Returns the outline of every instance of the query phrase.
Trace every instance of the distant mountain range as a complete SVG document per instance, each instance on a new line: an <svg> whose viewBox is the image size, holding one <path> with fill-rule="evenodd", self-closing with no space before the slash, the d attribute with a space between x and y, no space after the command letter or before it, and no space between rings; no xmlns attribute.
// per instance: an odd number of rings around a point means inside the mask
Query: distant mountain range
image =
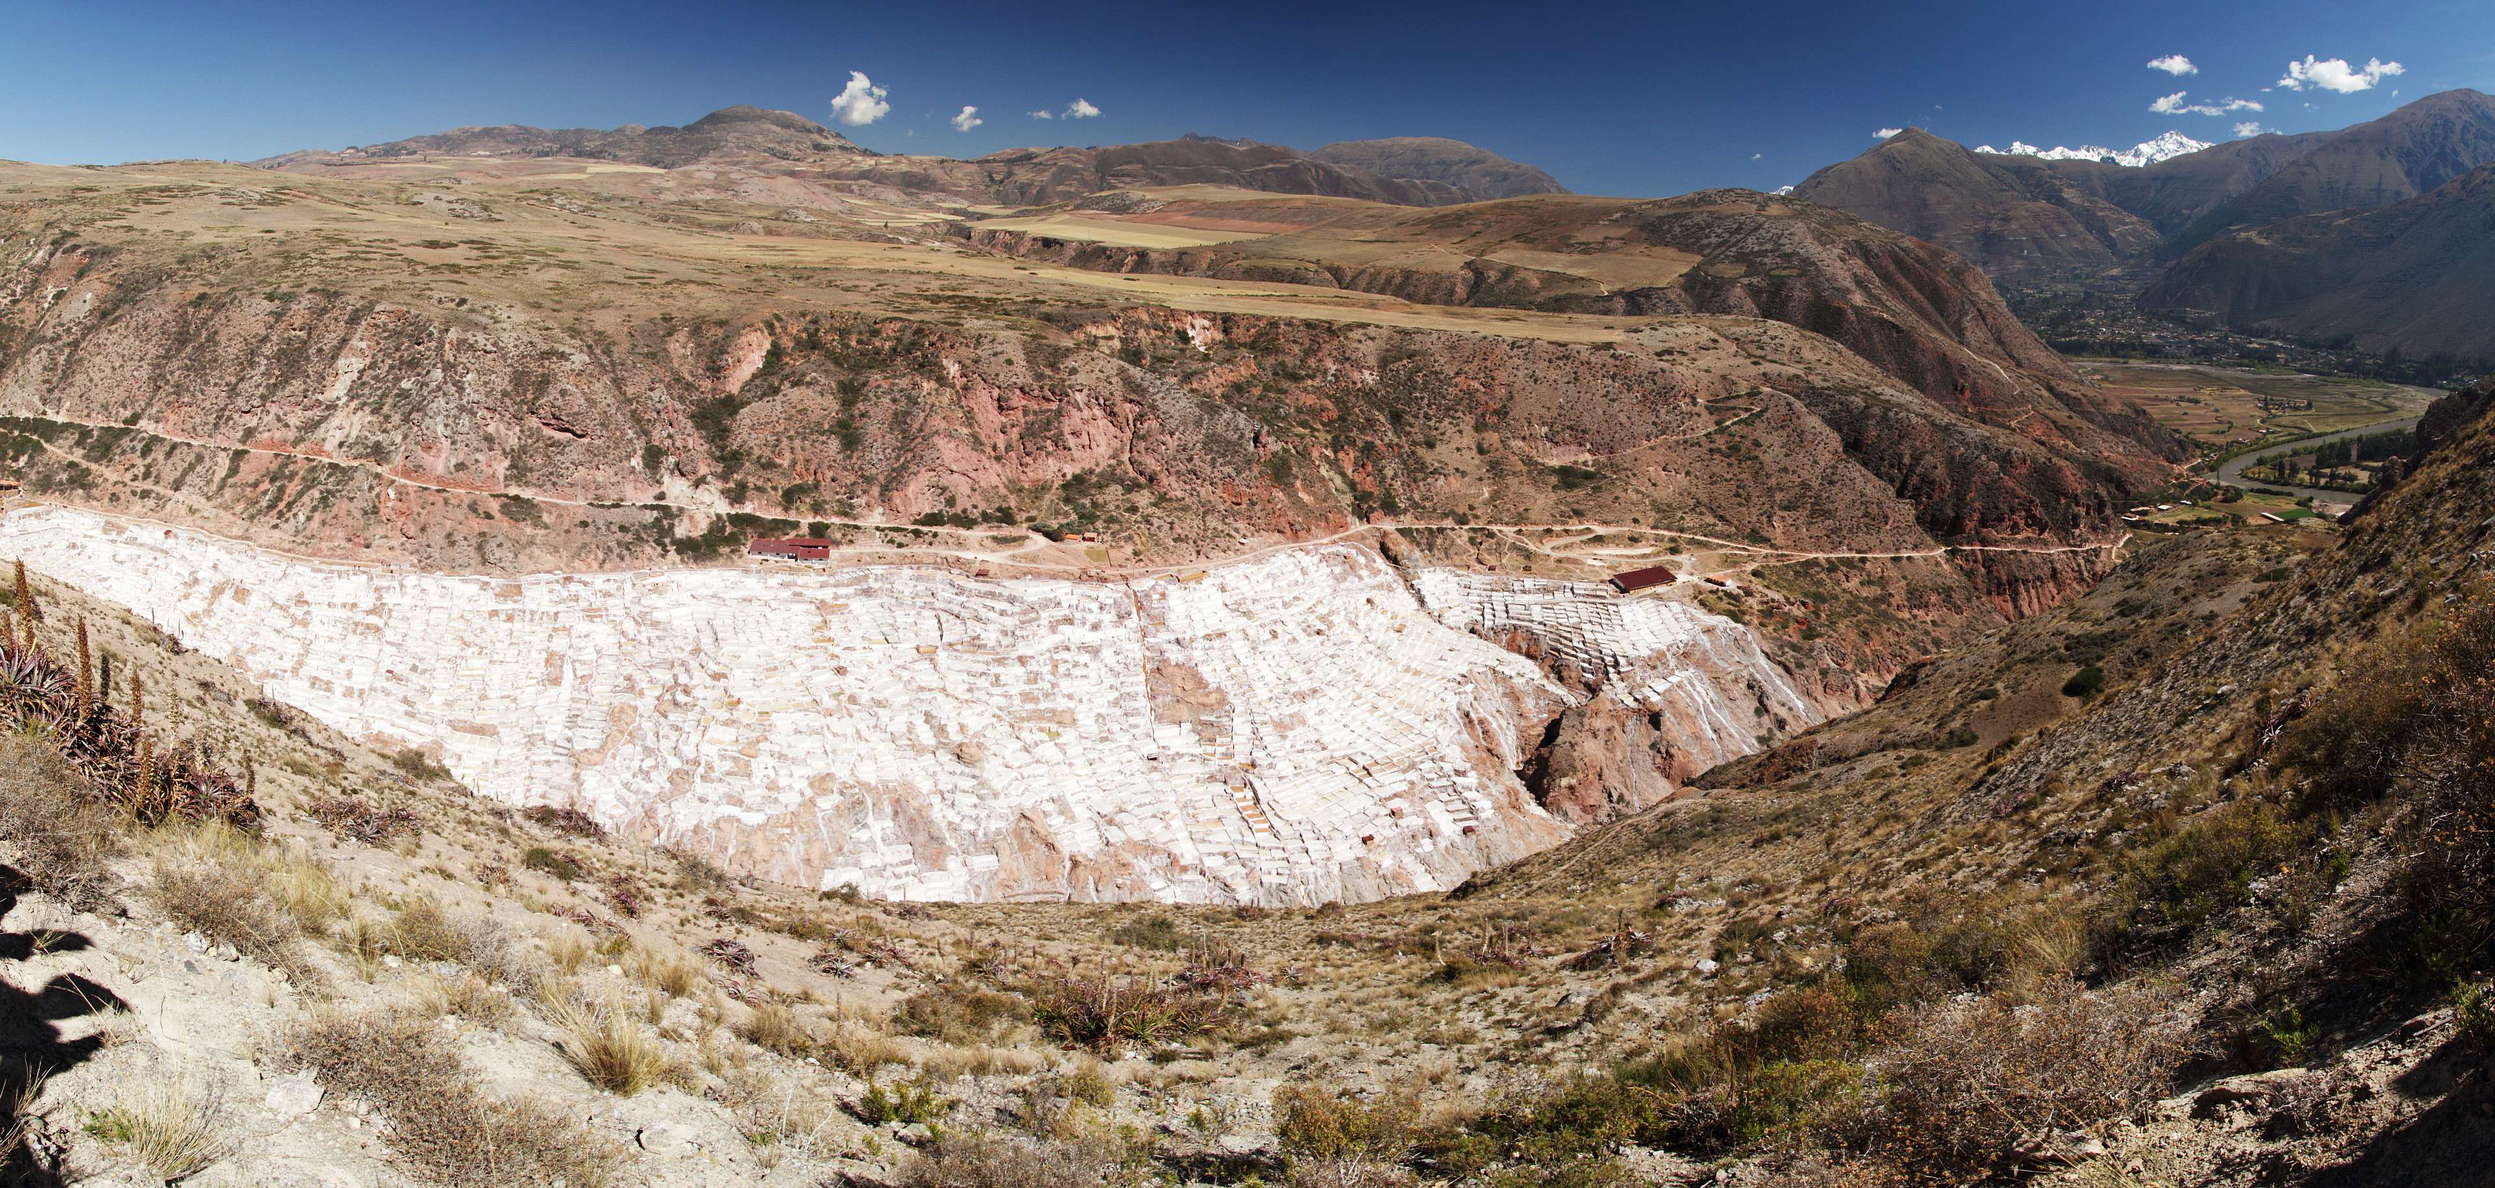
<svg viewBox="0 0 2495 1188"><path fill-rule="evenodd" d="M2168 311L2213 311L2229 324L2256 331L2344 345L2381 355L2450 360L2457 365L2495 365L2495 165L2488 164L2417 197L2378 208L2290 218L2212 239L2175 262L2141 297L2143 307Z"/></svg>
<svg viewBox="0 0 2495 1188"><path fill-rule="evenodd" d="M969 201L1027 205L1067 201L1103 190L1186 184L1207 184L1284 193L1356 198L1402 205L1444 205L1532 194L1568 192L1546 172L1452 138L1416 137L1334 143L1311 154L1275 144L1192 135L1168 141L1101 147L1040 147L1005 150L974 159L878 154L796 113L738 105L683 126L553 130L521 125L469 127L368 146L295 152L252 163L261 167L330 175L378 165L482 159L568 158L673 170L696 164L802 178L884 182L903 190L948 192Z"/></svg>
<svg viewBox="0 0 2495 1188"><path fill-rule="evenodd" d="M2452 308L2478 286L2449 275L2495 237L2495 226L2469 228L2485 184L2473 171L2495 163L2495 99L2471 89L2426 96L2377 120L2334 132L2258 136L2165 156L2188 137L2150 141L2129 153L2103 154L2096 149L1999 152L1966 147L1912 128L1808 177L1792 194L1939 244L1968 257L2008 289L2074 281L2145 293L2150 308L2213 312L2237 327L2368 345L2366 349L2471 359L2495 357L2495 334L2468 328L2495 322L2495 302ZM2371 287L2360 296L2346 287L2358 275Z"/></svg>
<svg viewBox="0 0 2495 1188"><path fill-rule="evenodd" d="M1997 149L1989 145L1977 147L1974 151L1985 154L2030 156L2046 160L2076 160L2095 161L2130 167L2143 167L2212 147L2212 143L2196 140L2178 131L2169 131L2156 138L2139 144L2128 150L2117 150L2099 146L2041 148L2014 140L2007 149Z"/></svg>

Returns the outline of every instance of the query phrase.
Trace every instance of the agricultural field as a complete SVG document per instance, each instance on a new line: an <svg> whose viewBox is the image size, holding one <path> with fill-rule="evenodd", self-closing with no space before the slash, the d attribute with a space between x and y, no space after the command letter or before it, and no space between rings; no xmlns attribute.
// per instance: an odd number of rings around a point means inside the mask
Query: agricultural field
<svg viewBox="0 0 2495 1188"><path fill-rule="evenodd" d="M2164 425L2205 447L2218 448L2267 436L2335 432L2414 415L2440 393L2373 380L2206 366L2077 360L2080 370L2115 396L2131 402Z"/></svg>
<svg viewBox="0 0 2495 1188"><path fill-rule="evenodd" d="M985 220L976 225L984 229L1016 231L1058 239L1139 248L1186 248L1233 241L1248 236L1236 231L1151 223L1079 212L1060 212L1028 216Z"/></svg>

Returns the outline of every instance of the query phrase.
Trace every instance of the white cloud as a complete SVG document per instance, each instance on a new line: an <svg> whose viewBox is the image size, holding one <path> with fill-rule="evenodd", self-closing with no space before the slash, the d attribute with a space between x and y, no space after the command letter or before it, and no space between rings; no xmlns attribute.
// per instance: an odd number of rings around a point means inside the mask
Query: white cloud
<svg viewBox="0 0 2495 1188"><path fill-rule="evenodd" d="M2152 60L2146 63L2146 68L2162 71L2177 77L2198 74L2198 67L2182 54L2170 54Z"/></svg>
<svg viewBox="0 0 2495 1188"><path fill-rule="evenodd" d="M956 131L966 133L986 122L977 115L978 108L973 105L966 105L949 121Z"/></svg>
<svg viewBox="0 0 2495 1188"><path fill-rule="evenodd" d="M1050 120L1054 118L1054 112L1044 109L1026 112L1029 117L1036 120Z"/></svg>
<svg viewBox="0 0 2495 1188"><path fill-rule="evenodd" d="M1078 97L1064 111L1064 117L1070 119L1093 118L1102 115L1101 109L1083 98Z"/></svg>
<svg viewBox="0 0 2495 1188"><path fill-rule="evenodd" d="M1763 153L1758 153L1754 152L1749 159L1753 161L1760 161L1763 157Z"/></svg>
<svg viewBox="0 0 2495 1188"><path fill-rule="evenodd" d="M846 88L831 102L831 110L838 122L850 126L862 126L873 123L888 113L891 106L887 99L887 89L873 84L865 73L852 70Z"/></svg>
<svg viewBox="0 0 2495 1188"><path fill-rule="evenodd" d="M2345 59L2320 59L2308 54L2301 62L2289 62L2285 74L2275 85L2292 90L2303 90L2308 86L2343 94L2359 92L2373 88L2385 77L2405 74L2405 68L2399 62L2384 62L2370 57L2362 68L2352 67Z"/></svg>
<svg viewBox="0 0 2495 1188"><path fill-rule="evenodd" d="M2264 130L2258 121L2246 121L2235 124L2233 129L2235 137L2246 138L2261 135Z"/></svg>
<svg viewBox="0 0 2495 1188"><path fill-rule="evenodd" d="M1885 140L1900 134L1905 129L1894 127L1879 128L1874 134L1876 140Z"/></svg>
<svg viewBox="0 0 2495 1188"><path fill-rule="evenodd" d="M2263 111L2263 105L2256 101L2230 97L2216 104L2193 104L2184 102L2188 92L2178 91L2161 97L2153 102L2147 110L2160 114L2195 114L2209 116L2218 116L2242 110Z"/></svg>

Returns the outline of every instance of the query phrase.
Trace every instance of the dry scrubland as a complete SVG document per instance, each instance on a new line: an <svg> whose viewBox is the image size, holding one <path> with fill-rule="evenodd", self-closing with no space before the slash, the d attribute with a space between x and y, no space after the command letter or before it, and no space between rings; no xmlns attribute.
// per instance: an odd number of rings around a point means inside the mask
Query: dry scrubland
<svg viewBox="0 0 2495 1188"><path fill-rule="evenodd" d="M1601 829L1444 896L1305 910L905 905L791 894L607 838L577 817L478 802L412 756L383 756L307 724L118 612L37 580L45 651L67 656L79 622L113 670L108 704L143 680L154 730L256 773L257 824L136 823L21 734L0 807L24 882L12 915L14 985L87 987L45 1051L82 1057L27 1095L17 1158L233 1183L406 1176L446 1182L1135 1183L1682 1183L1727 1160L1751 1183L1933 1183L2040 1174L2084 1184L2333 1182L2330 1175L2449 1172L2485 1088L2473 1057L2495 1034L2482 1002L2494 829L2483 816L2491 601L2478 562L2493 427L2479 426L2338 541L2286 528L2213 533L2151 544L2094 592L1908 673L1879 705L1716 773L1710 794Z"/></svg>

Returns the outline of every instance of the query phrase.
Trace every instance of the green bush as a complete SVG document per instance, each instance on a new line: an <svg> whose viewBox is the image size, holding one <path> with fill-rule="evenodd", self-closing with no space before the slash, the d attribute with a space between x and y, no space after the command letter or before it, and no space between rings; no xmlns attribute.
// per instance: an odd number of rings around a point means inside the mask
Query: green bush
<svg viewBox="0 0 2495 1188"><path fill-rule="evenodd" d="M566 854L542 846L534 846L524 849L522 857L522 865L529 869L540 871L566 881L576 881L586 877L586 870L577 860Z"/></svg>
<svg viewBox="0 0 2495 1188"><path fill-rule="evenodd" d="M950 1113L956 1104L954 1100L941 1096L925 1080L898 1084L888 1089L870 1078L865 1093L851 1109L853 1116L871 1125L890 1123L913 1124L934 1124Z"/></svg>
<svg viewBox="0 0 2495 1188"><path fill-rule="evenodd" d="M2078 670L2061 686L2061 693L2065 696L2080 698L2090 697L2101 691L2105 682L2105 673L2099 665L2091 664Z"/></svg>

